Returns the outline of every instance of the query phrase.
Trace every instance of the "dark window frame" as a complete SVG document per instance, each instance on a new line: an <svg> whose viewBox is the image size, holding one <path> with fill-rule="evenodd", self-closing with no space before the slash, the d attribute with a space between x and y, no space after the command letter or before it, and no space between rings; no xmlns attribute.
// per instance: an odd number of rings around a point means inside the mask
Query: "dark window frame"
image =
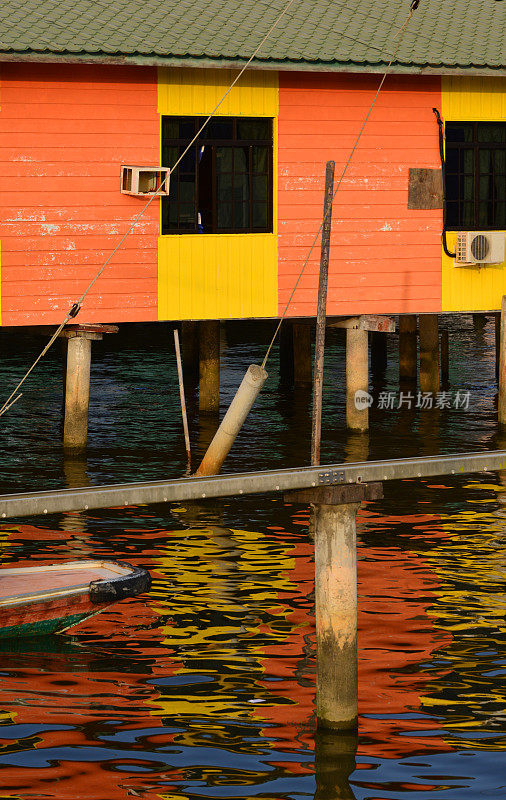
<svg viewBox="0 0 506 800"><path fill-rule="evenodd" d="M169 196L162 198L162 235L187 234L237 234L272 233L274 228L273 211L273 190L274 186L273 165L274 121L271 117L215 117L202 133L170 178ZM179 116L163 115L162 120L162 166L171 167L205 121L205 117ZM231 186L236 188L236 175L238 188L244 189L246 174L248 197L247 201L239 202L231 195L230 203L222 203L221 208L230 204L232 226L219 225L219 203L217 195L218 179L229 175ZM268 123L269 138L240 138L237 127L242 123L257 122ZM231 149L232 167L230 171L219 171L217 164L217 148ZM267 183L266 200L255 200L253 186L255 177L264 179ZM266 169L254 169L254 148L267 148ZM232 134L231 138L221 138L212 135L213 123L218 123L215 127L232 125ZM266 225L254 225L254 205L266 207ZM242 150L244 156L247 149L247 169L236 169L234 148ZM181 192L185 175L188 183L193 184L193 201L181 200ZM166 128L175 121L186 135L176 138L166 135ZM247 213L247 224L242 226L235 225L235 214L241 205L240 215ZM203 208L201 190L206 177L212 188L204 189L206 202L210 199L210 207ZM211 164L206 166L206 172L199 166L204 153L199 154L202 147L208 149L203 151ZM205 230L199 230L198 211L205 211Z"/></svg>
<svg viewBox="0 0 506 800"><path fill-rule="evenodd" d="M445 126L445 169L447 229L456 231L477 230L506 230L506 122L496 121L461 121L459 122L447 122ZM504 171L497 171L495 164L489 167L488 171L481 168L480 155L487 151L503 152L505 164ZM480 139L479 126L492 126L504 125L505 141L484 141ZM454 137L464 126L472 128L472 139L457 141ZM480 197L480 180L486 181L485 186L488 194L487 198ZM503 181L505 188L500 195L497 190L497 181ZM464 163L469 152L472 157L468 157L467 169Z"/></svg>

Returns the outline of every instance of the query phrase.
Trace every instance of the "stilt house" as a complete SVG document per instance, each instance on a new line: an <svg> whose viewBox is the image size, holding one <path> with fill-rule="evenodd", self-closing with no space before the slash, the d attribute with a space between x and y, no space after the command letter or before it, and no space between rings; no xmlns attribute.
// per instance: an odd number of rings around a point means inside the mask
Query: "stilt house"
<svg viewBox="0 0 506 800"><path fill-rule="evenodd" d="M276 318L284 308L321 221L325 162L334 159L339 178L392 56L392 64L337 195L333 210L328 309L330 315L428 313L498 309L506 287L505 235L506 220L506 4L489 0L421 0L409 19L410 0L350 0L342 2L295 0L168 180L169 194L155 197L91 291L81 311L79 322ZM56 324L89 283L167 173L159 167L171 168L285 7L284 1L116 0L110 3L27 0L5 0L0 9L0 243L1 325L18 326ZM315 248L287 313L295 318L315 315L319 253ZM436 110L441 117L442 148Z"/></svg>

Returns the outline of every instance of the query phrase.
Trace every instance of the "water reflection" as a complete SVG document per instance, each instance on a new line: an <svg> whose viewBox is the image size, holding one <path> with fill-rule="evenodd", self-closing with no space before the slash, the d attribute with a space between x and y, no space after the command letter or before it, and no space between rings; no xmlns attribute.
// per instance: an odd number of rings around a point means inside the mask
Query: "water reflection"
<svg viewBox="0 0 506 800"><path fill-rule="evenodd" d="M504 478L492 474L386 484L384 501L364 504L359 518L359 739L315 733L314 706L315 667L313 549L308 533L309 510L270 496L224 500L192 505L119 509L13 522L0 526L0 545L4 565L48 563L93 555L126 560L150 568L155 581L150 597L121 603L62 638L0 644L0 767L4 794L22 798L209 798L318 798L471 800L503 796L500 754L504 749L504 671L506 662L504 620ZM3 491L162 477L185 470L175 371L161 339L139 331L98 343L94 355L90 442L86 461L63 462L59 440L61 378L59 357L48 361L27 394L31 412L19 404L2 420L5 446L0 456L0 479ZM471 316L450 330L459 361L452 364L452 386L470 388L473 399L468 413L372 409L370 434L349 434L344 430L343 339L329 336L322 463L504 446L497 436L494 406L493 329L489 320L477 339ZM276 379L268 383L226 466L235 471L308 463L310 432L310 392L281 388ZM249 363L262 355L262 347L231 328L224 360L222 413ZM2 363L4 381L20 369L33 344L28 337L23 354L14 346ZM395 337L388 337L389 356L384 389L397 392ZM192 443L202 450L210 434L192 412ZM268 368L274 378L278 367L274 361Z"/></svg>

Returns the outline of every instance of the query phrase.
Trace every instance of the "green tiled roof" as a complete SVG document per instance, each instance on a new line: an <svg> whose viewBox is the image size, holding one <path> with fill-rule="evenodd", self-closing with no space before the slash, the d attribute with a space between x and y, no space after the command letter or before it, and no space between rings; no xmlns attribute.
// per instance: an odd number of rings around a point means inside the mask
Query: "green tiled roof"
<svg viewBox="0 0 506 800"><path fill-rule="evenodd" d="M118 0L4 0L0 7L0 55L17 58L39 56L50 58L76 57L101 60L116 57L125 61L183 63L201 61L239 62L249 58L288 0ZM365 68L383 65L395 48L395 32L406 20L411 0L296 0L262 49L255 62L284 66L297 65L317 69L347 67ZM399 68L506 68L506 0L422 0L403 37L396 61Z"/></svg>

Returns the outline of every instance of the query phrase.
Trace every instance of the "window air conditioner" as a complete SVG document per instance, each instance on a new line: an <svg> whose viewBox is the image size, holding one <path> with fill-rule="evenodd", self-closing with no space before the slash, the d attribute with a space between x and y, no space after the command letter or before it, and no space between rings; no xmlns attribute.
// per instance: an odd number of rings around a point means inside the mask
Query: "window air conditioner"
<svg viewBox="0 0 506 800"><path fill-rule="evenodd" d="M457 235L454 264L457 266L462 265L479 264L497 264L505 261L505 231L488 231L483 232L477 231L458 232Z"/></svg>

